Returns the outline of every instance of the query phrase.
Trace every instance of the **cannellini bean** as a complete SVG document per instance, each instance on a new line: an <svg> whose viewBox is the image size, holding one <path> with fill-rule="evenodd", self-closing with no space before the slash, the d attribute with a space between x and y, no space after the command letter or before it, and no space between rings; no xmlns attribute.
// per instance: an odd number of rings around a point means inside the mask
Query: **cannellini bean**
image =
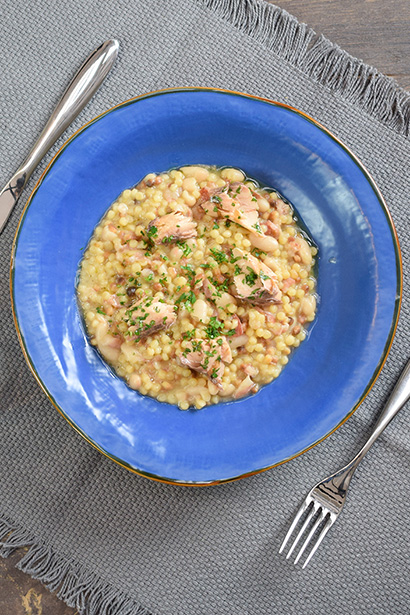
<svg viewBox="0 0 410 615"><path fill-rule="evenodd" d="M189 191L187 192L191 192L199 187L196 180L195 177L187 177L183 180L182 185L183 189Z"/></svg>
<svg viewBox="0 0 410 615"><path fill-rule="evenodd" d="M245 178L244 174L239 170L234 168L226 168L221 171L221 177L225 180L231 182L243 182Z"/></svg>
<svg viewBox="0 0 410 615"><path fill-rule="evenodd" d="M244 346L248 342L249 338L246 334L244 334L239 336L235 336L229 339L229 344L231 348L232 349L239 348L237 347Z"/></svg>
<svg viewBox="0 0 410 615"><path fill-rule="evenodd" d="M138 360L142 361L143 360L143 356L141 354L137 349L136 344L133 342L124 342L121 346L121 351L124 355L127 361L134 362Z"/></svg>
<svg viewBox="0 0 410 615"><path fill-rule="evenodd" d="M183 254L183 252L178 246L174 246L171 250L170 252L170 256L171 260L175 261L179 261Z"/></svg>
<svg viewBox="0 0 410 615"><path fill-rule="evenodd" d="M278 243L276 239L272 236L268 236L258 235L253 232L250 236L250 240L253 246L260 250L268 253L275 251L278 247Z"/></svg>
<svg viewBox="0 0 410 615"><path fill-rule="evenodd" d="M104 317L103 316L98 314L96 317L97 324L94 335L98 345L101 341L104 338L108 331L108 324Z"/></svg>
<svg viewBox="0 0 410 615"><path fill-rule="evenodd" d="M226 292L222 292L220 297L215 297L215 302L217 306L217 307L222 308L226 307L227 305L232 304L236 305L236 301L233 296Z"/></svg>
<svg viewBox="0 0 410 615"><path fill-rule="evenodd" d="M291 252L296 252L300 257L302 263L306 265L310 265L312 261L312 256L310 247L306 240L301 237L297 237L292 240L294 241L289 242Z"/></svg>
<svg viewBox="0 0 410 615"><path fill-rule="evenodd" d="M302 298L300 308L302 313L307 317L313 315L316 309L316 299L313 295L309 295Z"/></svg>
<svg viewBox="0 0 410 615"><path fill-rule="evenodd" d="M203 322L206 320L207 316L207 306L206 302L202 299L197 299L194 304L193 311L192 313L194 317Z"/></svg>
<svg viewBox="0 0 410 615"><path fill-rule="evenodd" d="M226 384L224 383L219 391L220 396L224 397L229 396L230 396L234 393L235 389L235 385L231 384Z"/></svg>
<svg viewBox="0 0 410 615"><path fill-rule="evenodd" d="M257 204L259 211L263 213L266 212L270 209L270 205L268 201L264 198L262 197L258 197L257 200Z"/></svg>
<svg viewBox="0 0 410 615"><path fill-rule="evenodd" d="M215 384L210 381L209 380L207 387L208 385L208 390L211 395L216 395L218 392L218 388Z"/></svg>
<svg viewBox="0 0 410 615"><path fill-rule="evenodd" d="M270 256L266 256L263 260L264 263L275 272L279 271L281 269L280 264L277 259L277 258Z"/></svg>
<svg viewBox="0 0 410 615"><path fill-rule="evenodd" d="M198 183L206 180L209 176L209 171L203 167L195 166L188 166L184 167L181 167L181 171L183 172L186 177L193 177Z"/></svg>
<svg viewBox="0 0 410 615"><path fill-rule="evenodd" d="M189 207L193 207L191 206L195 205L196 201L195 197L191 194L185 189L184 191L183 189L182 195L181 195L184 200L184 201ZM188 178L191 179L193 178Z"/></svg>
<svg viewBox="0 0 410 615"><path fill-rule="evenodd" d="M112 336L106 336L112 339L106 339L99 344L99 349L101 353L109 362L113 362L117 361L120 355L120 349L112 346L111 344L111 340L116 338L112 338Z"/></svg>
<svg viewBox="0 0 410 615"><path fill-rule="evenodd" d="M132 389L136 389L136 390L140 388L142 381L141 382L141 377L135 372L131 374L129 378L129 385Z"/></svg>

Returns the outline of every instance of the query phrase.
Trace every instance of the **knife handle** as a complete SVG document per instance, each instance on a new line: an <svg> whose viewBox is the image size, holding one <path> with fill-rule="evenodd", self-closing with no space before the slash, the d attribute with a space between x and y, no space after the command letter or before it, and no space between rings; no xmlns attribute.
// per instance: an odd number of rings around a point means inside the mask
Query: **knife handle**
<svg viewBox="0 0 410 615"><path fill-rule="evenodd" d="M110 70L118 54L119 44L115 39L105 42L90 55L73 78L61 98L31 151L18 170L0 193L0 233L28 180L32 173L46 153L85 106L100 86Z"/></svg>

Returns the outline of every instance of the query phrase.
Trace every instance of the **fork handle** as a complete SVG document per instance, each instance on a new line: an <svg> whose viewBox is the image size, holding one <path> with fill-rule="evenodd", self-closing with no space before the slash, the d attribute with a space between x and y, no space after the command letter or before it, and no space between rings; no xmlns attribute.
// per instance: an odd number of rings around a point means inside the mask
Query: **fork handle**
<svg viewBox="0 0 410 615"><path fill-rule="evenodd" d="M410 359L404 368L379 417L369 438L354 458L338 474L339 480L347 490L351 478L357 467L363 458L374 443L394 417L410 398Z"/></svg>

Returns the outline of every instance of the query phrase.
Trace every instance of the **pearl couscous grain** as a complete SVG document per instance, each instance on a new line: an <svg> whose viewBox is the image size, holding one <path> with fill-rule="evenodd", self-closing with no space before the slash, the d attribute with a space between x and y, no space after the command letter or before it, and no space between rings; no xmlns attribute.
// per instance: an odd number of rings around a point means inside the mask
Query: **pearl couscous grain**
<svg viewBox="0 0 410 615"><path fill-rule="evenodd" d="M162 401L178 405L181 409L198 408L224 400L236 399L254 392L277 377L288 361L288 354L306 338L305 327L315 318L316 300L313 268L317 251L298 226L292 207L273 190L262 188L238 169L200 166L188 166L158 174L151 173L134 189L124 191L96 227L82 260L77 291L91 342L131 388Z"/></svg>

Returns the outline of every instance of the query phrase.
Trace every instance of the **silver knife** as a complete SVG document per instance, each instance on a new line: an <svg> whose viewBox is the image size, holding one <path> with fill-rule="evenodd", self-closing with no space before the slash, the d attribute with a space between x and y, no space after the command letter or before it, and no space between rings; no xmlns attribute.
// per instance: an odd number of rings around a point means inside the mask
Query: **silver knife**
<svg viewBox="0 0 410 615"><path fill-rule="evenodd" d="M105 42L88 57L68 86L31 151L20 167L6 185L0 192L0 233L1 233L30 176L41 160L55 142L85 106L100 86L112 67L118 54L119 42L113 39Z"/></svg>

